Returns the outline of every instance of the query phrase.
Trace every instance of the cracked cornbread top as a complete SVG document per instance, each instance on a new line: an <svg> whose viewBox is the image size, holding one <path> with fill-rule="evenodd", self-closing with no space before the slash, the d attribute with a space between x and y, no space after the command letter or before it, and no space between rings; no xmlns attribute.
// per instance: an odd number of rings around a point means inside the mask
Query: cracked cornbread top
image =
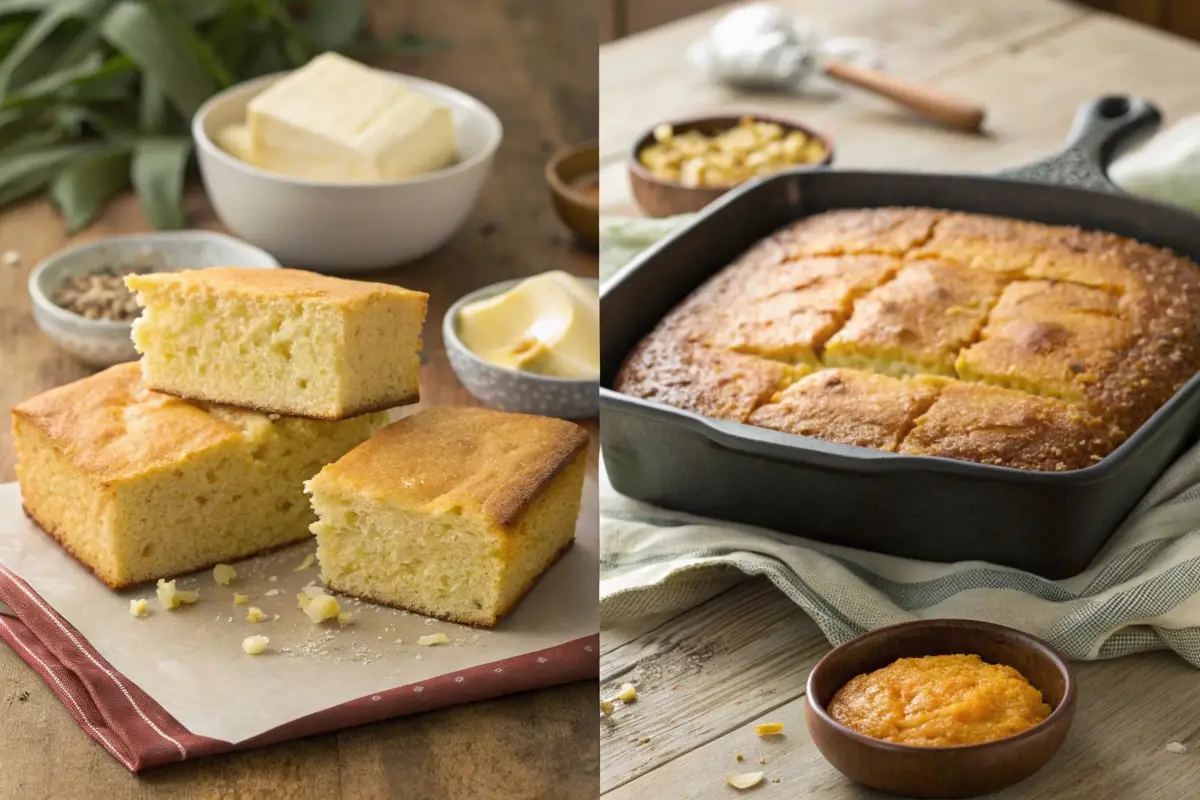
<svg viewBox="0 0 1200 800"><path fill-rule="evenodd" d="M717 418L894 452L939 456L1032 470L1071 470L1094 464L1129 436L1200 368L1200 316L1191 313L1200 299L1200 267L1172 252L1112 234L919 207L829 211L791 224L757 244L685 299L635 349L616 378L616 390Z"/></svg>

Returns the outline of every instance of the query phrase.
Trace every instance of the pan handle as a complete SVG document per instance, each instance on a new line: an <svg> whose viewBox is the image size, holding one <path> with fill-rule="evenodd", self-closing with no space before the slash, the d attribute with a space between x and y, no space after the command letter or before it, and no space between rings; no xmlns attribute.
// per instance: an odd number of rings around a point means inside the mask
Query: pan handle
<svg viewBox="0 0 1200 800"><path fill-rule="evenodd" d="M1108 177L1107 168L1119 153L1156 131L1161 125L1162 115L1157 107L1145 99L1124 95L1108 95L1091 100L1081 105L1077 111L1064 149L1055 155L1035 163L1002 171L998 176L1032 182L1067 185L1112 193L1122 192Z"/></svg>

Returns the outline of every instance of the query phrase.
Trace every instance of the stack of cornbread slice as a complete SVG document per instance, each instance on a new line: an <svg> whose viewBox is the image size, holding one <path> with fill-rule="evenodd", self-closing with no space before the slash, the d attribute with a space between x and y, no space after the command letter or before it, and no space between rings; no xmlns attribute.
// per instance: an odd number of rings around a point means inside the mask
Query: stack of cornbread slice
<svg viewBox="0 0 1200 800"><path fill-rule="evenodd" d="M429 297L425 294L387 285L335 279L301 271L224 268L129 276L127 282L145 309L132 334L142 362L121 365L38 396L12 409L23 503L29 516L110 587L121 588L254 555L306 539L314 518L303 492L303 483L387 424L385 409L417 401L420 336Z"/></svg>

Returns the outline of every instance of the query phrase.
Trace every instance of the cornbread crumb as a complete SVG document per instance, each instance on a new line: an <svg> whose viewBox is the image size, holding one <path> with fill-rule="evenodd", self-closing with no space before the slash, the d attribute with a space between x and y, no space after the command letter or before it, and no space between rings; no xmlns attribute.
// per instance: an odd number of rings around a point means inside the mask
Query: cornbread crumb
<svg viewBox="0 0 1200 800"><path fill-rule="evenodd" d="M233 598L233 603L237 605L242 605L247 603L249 599L248 595L238 593L234 593Z"/></svg>
<svg viewBox="0 0 1200 800"><path fill-rule="evenodd" d="M277 576L273 575L268 577L268 581L273 583L277 581L278 580Z"/></svg>
<svg viewBox="0 0 1200 800"><path fill-rule="evenodd" d="M1166 751L1176 754L1185 754L1189 752L1189 748L1181 742L1171 742L1165 746Z"/></svg>
<svg viewBox="0 0 1200 800"><path fill-rule="evenodd" d="M135 617L142 617L146 615L147 611L147 601L144 599L131 599L129 610L131 615Z"/></svg>
<svg viewBox="0 0 1200 800"><path fill-rule="evenodd" d="M621 686L618 694L618 698L623 703L627 704L633 702L637 699L637 688L632 684L626 683Z"/></svg>
<svg viewBox="0 0 1200 800"><path fill-rule="evenodd" d="M760 757L758 763L761 765L766 765L768 760L764 757Z"/></svg>
<svg viewBox="0 0 1200 800"><path fill-rule="evenodd" d="M269 643L269 638L261 635L248 636L243 640L242 647L243 651L249 655L258 655L264 652Z"/></svg>
<svg viewBox="0 0 1200 800"><path fill-rule="evenodd" d="M265 596L272 597L281 594L280 589L271 589L265 593Z"/></svg>
<svg viewBox="0 0 1200 800"><path fill-rule="evenodd" d="M317 586L311 584L305 586L302 590L305 595L310 598L311 598L327 594L326 593L323 587Z"/></svg>
<svg viewBox="0 0 1200 800"><path fill-rule="evenodd" d="M757 735L762 736L776 735L781 733L784 729L783 723L774 722L776 723L766 723L756 725L754 730Z"/></svg>
<svg viewBox="0 0 1200 800"><path fill-rule="evenodd" d="M177 609L180 605L195 603L198 599L199 592L177 589L175 580L167 581L160 578L157 583L156 593L160 603L164 609L170 610Z"/></svg>
<svg viewBox="0 0 1200 800"><path fill-rule="evenodd" d="M740 774L734 773L727 774L727 784L739 790L752 788L760 783L764 776L764 772L760 772L744 773Z"/></svg>
<svg viewBox="0 0 1200 800"><path fill-rule="evenodd" d="M353 615L349 612L340 612L337 616L337 620L340 626L344 627L350 623L353 619Z"/></svg>
<svg viewBox="0 0 1200 800"><path fill-rule="evenodd" d="M309 595L302 593L297 593L298 608L305 609L309 604L311 599Z"/></svg>
<svg viewBox="0 0 1200 800"><path fill-rule="evenodd" d="M739 753L735 756L736 761L741 762L744 760L743 754Z"/></svg>
<svg viewBox="0 0 1200 800"><path fill-rule="evenodd" d="M601 699L599 703L601 713L605 716L611 716L614 710L614 704L612 701Z"/></svg>
<svg viewBox="0 0 1200 800"><path fill-rule="evenodd" d="M306 614L315 624L327 620L337 618L340 612L340 608L336 599L327 595L321 595L311 598L309 603L303 607Z"/></svg>
<svg viewBox="0 0 1200 800"><path fill-rule="evenodd" d="M227 564L217 564L213 569L213 577L216 583L227 587L237 576L236 569Z"/></svg>
<svg viewBox="0 0 1200 800"><path fill-rule="evenodd" d="M18 266L21 262L21 258L20 253L14 250L9 250L4 252L2 259L4 267L11 267Z"/></svg>
<svg viewBox="0 0 1200 800"><path fill-rule="evenodd" d="M772 783L777 784L781 782L780 778L777 777L772 779Z"/></svg>
<svg viewBox="0 0 1200 800"><path fill-rule="evenodd" d="M251 606L248 610L246 619L250 622L255 623L260 622L268 618L267 616L260 608Z"/></svg>
<svg viewBox="0 0 1200 800"><path fill-rule="evenodd" d="M417 644L421 646L429 646L447 643L449 639L445 633L439 633L441 632L424 636L419 638Z"/></svg>
<svg viewBox="0 0 1200 800"><path fill-rule="evenodd" d="M314 554L309 553L304 559L295 569L294 571L303 571L313 566L315 562Z"/></svg>

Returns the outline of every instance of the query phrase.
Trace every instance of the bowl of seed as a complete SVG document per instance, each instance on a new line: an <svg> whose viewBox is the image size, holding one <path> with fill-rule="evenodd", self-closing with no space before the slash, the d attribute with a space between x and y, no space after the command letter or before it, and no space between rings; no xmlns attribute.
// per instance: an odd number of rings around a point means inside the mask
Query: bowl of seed
<svg viewBox="0 0 1200 800"><path fill-rule="evenodd" d="M60 251L39 264L30 275L28 287L34 317L38 327L64 351L80 361L94 367L107 367L139 358L131 339L131 328L140 311L122 279L128 274L226 266L278 269L279 265L268 253L224 234L202 231L181 231L97 239Z"/></svg>

